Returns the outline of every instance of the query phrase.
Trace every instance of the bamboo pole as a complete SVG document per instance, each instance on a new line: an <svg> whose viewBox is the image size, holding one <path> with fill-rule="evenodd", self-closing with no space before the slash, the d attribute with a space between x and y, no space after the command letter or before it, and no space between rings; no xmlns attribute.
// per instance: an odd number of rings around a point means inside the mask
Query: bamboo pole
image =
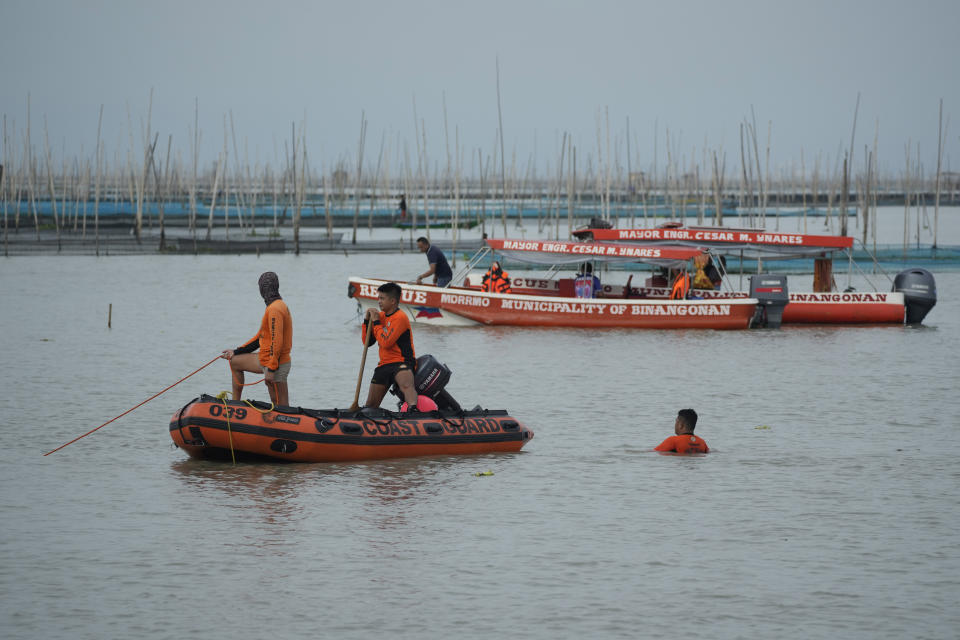
<svg viewBox="0 0 960 640"><path fill-rule="evenodd" d="M803 147L800 151L801 175L800 179L802 202L802 223L803 233L807 234L807 210L806 185L805 168ZM815 198L813 203L816 203Z"/></svg>
<svg viewBox="0 0 960 640"><path fill-rule="evenodd" d="M936 250L938 243L938 229L939 209L941 190L942 163L944 134L943 133L943 99L941 98L939 104L938 133L937 170L936 176L935 191L934 219L933 242L932 247Z"/></svg>
<svg viewBox="0 0 960 640"><path fill-rule="evenodd" d="M200 139L199 126L199 107L198 98L195 98L195 119L192 138L193 148L193 164L192 179L189 191L189 203L190 209L188 227L192 232L194 243L195 252L196 249L197 198L198 171L199 161L199 143Z"/></svg>
<svg viewBox="0 0 960 640"><path fill-rule="evenodd" d="M570 162L567 174L568 175L567 184L567 211L568 233L568 238L572 237L574 215L573 210L575 183L576 159L576 148L572 143L572 138L569 143L571 147Z"/></svg>
<svg viewBox="0 0 960 640"><path fill-rule="evenodd" d="M238 181L242 182L242 172L240 164L240 157L236 141L234 122L231 108L229 112L230 135L234 153L234 168ZM239 228L242 234L245 230L242 212L246 204L243 188L235 188L235 194L236 204L235 209Z"/></svg>
<svg viewBox="0 0 960 640"><path fill-rule="evenodd" d="M8 157L11 152L8 141L7 128L7 121L6 114L4 114L2 135L4 156L0 165L0 195L3 199L4 235L4 256L8 257L8 210L9 190L8 186L9 178L5 175L4 166L10 164Z"/></svg>
<svg viewBox="0 0 960 640"><path fill-rule="evenodd" d="M860 97L860 92L858 92L856 102L853 122L851 134L851 140L848 154L845 156L844 173L844 193L842 197L843 209L841 223L841 235L846 237L848 224L848 214L847 205L849 193L846 191L849 185L849 173L853 170L853 166L847 167L846 161L848 157L851 165L854 159L854 144Z"/></svg>
<svg viewBox="0 0 960 640"><path fill-rule="evenodd" d="M160 243L159 247L162 252L166 249L165 242L165 231L164 208L167 188L166 184L169 179L169 168L172 140L172 133L168 137L168 146L165 160L164 175L164 188L160 187L158 178L156 165L154 163L155 183L158 193L158 197L160 236Z"/></svg>
<svg viewBox="0 0 960 640"><path fill-rule="evenodd" d="M606 154L604 188L605 219L610 220L610 200L611 178L611 149L609 119L609 107L605 105L605 121L606 143Z"/></svg>
<svg viewBox="0 0 960 640"><path fill-rule="evenodd" d="M411 171L411 167L409 151L409 146L407 142L404 143L404 170L403 174L404 186L404 194L412 194L408 205L414 203L414 192L410 189L412 180ZM410 227L410 248L413 249L414 237L416 232L417 222L417 209L414 205L411 212Z"/></svg>
<svg viewBox="0 0 960 640"><path fill-rule="evenodd" d="M559 240L559 204L560 194L563 177L563 169L565 154L567 143L567 132L565 131L563 135L563 139L561 145L561 153L557 170L557 179L554 197L554 217L556 221L555 226L555 240Z"/></svg>
<svg viewBox="0 0 960 640"><path fill-rule="evenodd" d="M0 194L3 198L4 222L4 256L8 257L8 224L7 199L4 179L5 175L4 168L4 164L0 164ZM4 129L3 133L4 143L4 149L6 153L6 127L5 116L4 118Z"/></svg>
<svg viewBox="0 0 960 640"><path fill-rule="evenodd" d="M719 172L718 163L717 152L713 151L712 155L713 167L712 179L714 196L715 216L715 222L717 226L723 226L722 207L722 186L723 182Z"/></svg>
<svg viewBox="0 0 960 640"><path fill-rule="evenodd" d="M373 218L374 206L376 198L376 194L377 186L379 182L382 162L384 158L384 147L386 138L385 131L382 134L380 150L378 157L377 165L375 174L371 189L370 198L370 204L368 222L368 231L370 235L372 235L373 229Z"/></svg>
<svg viewBox="0 0 960 640"><path fill-rule="evenodd" d="M361 111L361 123L358 147L357 167L356 176L354 184L354 200L355 208L354 213L351 244L356 245L359 215L359 197L360 183L362 171L363 153L364 152L367 123L364 110Z"/></svg>
<svg viewBox="0 0 960 640"><path fill-rule="evenodd" d="M429 165L427 151L427 146L424 121L421 119L420 133L422 137L422 162L421 166L422 170L421 174L423 186L423 202L425 230L428 241L431 240L430 229L431 225L430 220L429 197L428 184Z"/></svg>
<svg viewBox="0 0 960 640"><path fill-rule="evenodd" d="M630 137L629 115L626 118L626 147L627 169L627 186L628 192L632 193L632 181ZM630 226L632 229L635 225L635 214L634 199L632 196L629 203L630 205Z"/></svg>
<svg viewBox="0 0 960 640"><path fill-rule="evenodd" d="M499 62L498 56L496 59L496 82L497 96L498 118L498 128L500 144L501 164L501 177L502 217L504 236L505 238L508 234L507 228L506 207L505 162L505 157L501 101L500 85Z"/></svg>
<svg viewBox="0 0 960 640"><path fill-rule="evenodd" d="M48 136L47 121L46 116L44 116L44 143L47 173L47 180L50 199L56 232L58 254L61 250L61 232L53 180L52 163L52 158L49 146Z"/></svg>
<svg viewBox="0 0 960 640"><path fill-rule="evenodd" d="M480 218L481 222L481 232L482 238L486 238L485 224L486 222L486 194L484 182L484 165L482 155L482 149L478 148L479 171L481 203L481 214Z"/></svg>
<svg viewBox="0 0 960 640"><path fill-rule="evenodd" d="M912 142L908 141L905 150L905 156L906 160L905 169L902 175L902 185L904 196L904 216L903 239L903 259L906 260L909 237L909 204L910 200L909 189L910 165L910 149Z"/></svg>
<svg viewBox="0 0 960 640"><path fill-rule="evenodd" d="M224 161L223 153L221 152L218 157L211 198L206 236L208 243L211 239L211 235L213 226L213 219L219 187L221 172Z"/></svg>
<svg viewBox="0 0 960 640"><path fill-rule="evenodd" d="M301 151L302 155L300 169L301 173L299 183L299 187L294 218L294 225L296 237L295 250L295 255L300 255L300 248L299 235L306 185L306 180L307 176L306 172L307 158L305 121L302 130Z"/></svg>
<svg viewBox="0 0 960 640"><path fill-rule="evenodd" d="M299 256L299 220L297 207L299 203L296 170L296 161L298 149L298 139L296 133L295 123L291 122L291 159L290 170L292 183L292 191L294 203L294 218L293 225L294 247L295 255Z"/></svg>
<svg viewBox="0 0 960 640"><path fill-rule="evenodd" d="M456 269L457 247L457 243L459 232L459 227L461 204L461 154L459 142L459 127L455 125L455 144L456 162L454 178L454 189L455 205L453 218L452 237L452 255L453 263L452 267Z"/></svg>

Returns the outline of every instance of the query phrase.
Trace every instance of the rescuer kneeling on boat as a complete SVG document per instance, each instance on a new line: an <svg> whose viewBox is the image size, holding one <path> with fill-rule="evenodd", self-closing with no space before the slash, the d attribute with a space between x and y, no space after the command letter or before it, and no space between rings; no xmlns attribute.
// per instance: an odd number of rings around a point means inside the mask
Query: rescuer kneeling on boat
<svg viewBox="0 0 960 640"><path fill-rule="evenodd" d="M365 407L379 407L391 384L395 382L410 407L417 406L418 395L414 386L414 374L416 366L416 358L409 319L405 313L399 310L399 306L402 290L398 284L389 281L378 288L378 299L380 310L372 308L367 310L365 323L361 328L362 341L365 336L370 346L377 342L379 350L379 361L370 384ZM369 336L364 335L368 324L372 330Z"/></svg>
<svg viewBox="0 0 960 640"><path fill-rule="evenodd" d="M273 272L264 272L259 279L259 289L267 308L263 316L260 329L255 337L236 349L223 351L221 357L228 360L231 367L233 400L240 400L244 381L244 372L262 373L273 404L277 406L289 406L287 379L291 366L292 330L292 321L289 309L279 294L279 282L277 274ZM252 353L259 349L259 354Z"/></svg>
<svg viewBox="0 0 960 640"><path fill-rule="evenodd" d="M675 423L675 435L669 437L656 447L654 451L685 453L709 453L709 448L703 439L693 434L698 417L694 409L684 409L679 411Z"/></svg>

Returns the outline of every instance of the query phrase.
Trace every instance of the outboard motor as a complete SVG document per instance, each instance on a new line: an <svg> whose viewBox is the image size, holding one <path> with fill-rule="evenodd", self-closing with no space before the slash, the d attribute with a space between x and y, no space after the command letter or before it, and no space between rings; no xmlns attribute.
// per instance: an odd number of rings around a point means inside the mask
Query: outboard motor
<svg viewBox="0 0 960 640"><path fill-rule="evenodd" d="M750 276L750 297L758 299L758 303L754 317L751 321L750 326L757 327L780 328L783 310L789 301L787 282L787 277L783 275L764 274Z"/></svg>
<svg viewBox="0 0 960 640"><path fill-rule="evenodd" d="M462 411L461 407L454 398L445 391L445 387L452 374L451 370L444 364L439 362L431 355L422 355L417 360L417 367L415 375L415 388L418 394L431 398L437 405L440 410ZM397 385L393 384L389 392L403 400L403 396Z"/></svg>
<svg viewBox="0 0 960 640"><path fill-rule="evenodd" d="M892 291L903 293L906 311L905 316L907 324L919 324L936 303L937 299L935 280L933 275L927 270L920 268L915 268L902 271L895 276Z"/></svg>

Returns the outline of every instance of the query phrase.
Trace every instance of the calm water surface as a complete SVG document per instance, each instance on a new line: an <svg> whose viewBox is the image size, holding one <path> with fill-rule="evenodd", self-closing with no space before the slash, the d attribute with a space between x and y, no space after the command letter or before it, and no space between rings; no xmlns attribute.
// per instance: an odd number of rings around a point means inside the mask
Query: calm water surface
<svg viewBox="0 0 960 640"><path fill-rule="evenodd" d="M960 272L937 273L940 301L923 327L806 327L763 332L665 332L505 329L416 329L417 352L435 354L455 372L448 388L462 404L508 408L537 432L520 454L318 465L236 465L194 461L172 446L166 424L174 411L201 392L215 393L228 387L227 367L219 361L140 409L50 457L41 454L117 415L254 334L263 310L255 282L262 270L276 270L296 325L290 401L307 407L345 407L351 403L360 357L355 305L345 297L347 275L412 277L426 266L421 254L364 256L29 258L0 260L0 330L6 341L8 386L0 401L0 634L5 638L366 638L375 634L415 638L689 637L694 638L955 638L960 627L960 474L953 449L960 406ZM650 450L671 431L676 410L690 405L701 414L698 431L715 451L704 457L665 457ZM810 277L790 277L796 291L809 287ZM107 307L113 303L113 329L106 329Z"/></svg>

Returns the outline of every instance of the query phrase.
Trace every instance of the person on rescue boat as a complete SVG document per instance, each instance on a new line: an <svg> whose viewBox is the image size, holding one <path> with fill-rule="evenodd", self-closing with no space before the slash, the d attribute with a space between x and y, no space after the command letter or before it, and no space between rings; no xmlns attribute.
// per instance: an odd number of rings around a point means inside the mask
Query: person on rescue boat
<svg viewBox="0 0 960 640"><path fill-rule="evenodd" d="M691 279L685 268L681 268L674 278L672 287L669 299L674 300L683 300L687 298L691 288Z"/></svg>
<svg viewBox="0 0 960 640"><path fill-rule="evenodd" d="M582 263L580 272L576 274L574 282L575 297L580 298L597 298L602 290L602 286L598 277L593 274L592 264L588 263Z"/></svg>
<svg viewBox="0 0 960 640"><path fill-rule="evenodd" d="M694 435L694 431L698 417L694 409L682 409L678 413L675 423L675 435L667 438L653 450L663 452L692 453L709 453L709 448L706 442L698 436Z"/></svg>
<svg viewBox="0 0 960 640"><path fill-rule="evenodd" d="M266 306L259 331L250 341L234 349L223 350L221 357L229 361L232 378L232 391L234 400L240 400L244 383L244 372L262 373L272 402L277 406L289 406L287 378L291 367L292 330L292 318L289 310L279 293L279 279L275 272L265 272L260 277L258 283L260 293ZM259 354L252 353L259 349Z"/></svg>
<svg viewBox="0 0 960 640"><path fill-rule="evenodd" d="M411 325L407 314L399 308L402 290L398 284L389 281L378 288L378 302L380 310L373 308L368 309L365 315L365 321L361 328L361 340L367 339L367 346L378 345L379 353L379 361L370 383L365 407L379 407L391 384L395 381L409 407L418 407L418 395L414 386L414 374L416 367L416 357L412 337ZM366 332L368 323L371 330Z"/></svg>
<svg viewBox="0 0 960 640"><path fill-rule="evenodd" d="M448 262L440 249L430 244L429 240L425 237L421 237L417 239L417 245L420 252L425 253L429 264L429 270L418 276L416 280L417 284L421 284L423 279L433 275L434 285L438 287L446 287L452 279L453 274Z"/></svg>
<svg viewBox="0 0 960 640"><path fill-rule="evenodd" d="M495 260L492 263L490 268L483 277L481 287L481 291L487 292L506 293L511 293L509 274L503 270L499 262Z"/></svg>

